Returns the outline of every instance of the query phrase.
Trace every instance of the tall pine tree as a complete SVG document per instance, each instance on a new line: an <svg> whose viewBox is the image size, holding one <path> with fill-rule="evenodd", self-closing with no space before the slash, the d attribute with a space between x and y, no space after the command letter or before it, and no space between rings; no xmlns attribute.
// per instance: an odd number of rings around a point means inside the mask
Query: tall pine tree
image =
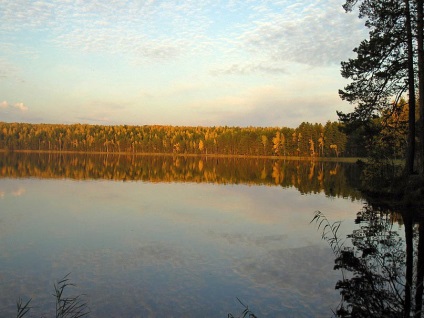
<svg viewBox="0 0 424 318"><path fill-rule="evenodd" d="M422 8L422 0L361 0L347 0L344 7L346 11L352 11L355 6L359 8L360 18L366 18L365 24L369 29L369 39L363 40L354 51L357 55L355 59L350 59L346 62L342 62L341 76L353 80L344 89L339 91L341 98L357 105L353 112L346 114L338 112L339 118L348 125L371 125L373 118L381 116L383 113L390 114L390 108L397 104L402 96L408 91L409 107L409 126L408 141L405 164L405 174L411 174L414 170L415 142L415 91L417 60L420 52L414 39L422 32L422 25L419 33L416 21L419 23L417 6ZM421 83L419 95L424 96ZM424 151L420 151L422 156ZM422 65L418 66L422 69Z"/></svg>

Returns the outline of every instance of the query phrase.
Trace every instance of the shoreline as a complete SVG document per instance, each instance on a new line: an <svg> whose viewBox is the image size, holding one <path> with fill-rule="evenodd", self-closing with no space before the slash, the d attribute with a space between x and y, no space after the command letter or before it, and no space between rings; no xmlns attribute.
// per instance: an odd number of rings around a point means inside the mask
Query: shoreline
<svg viewBox="0 0 424 318"><path fill-rule="evenodd" d="M59 154L98 155L139 156L162 156L185 157L215 158L226 158L249 159L260 159L279 160L302 161L323 161L338 162L355 163L359 160L366 161L366 158L356 157L316 157L294 156L288 156L244 155L211 154L201 154L179 153L155 153L133 152L111 152L91 151L53 150L10 150L0 149L0 153L6 154L9 153L54 154Z"/></svg>

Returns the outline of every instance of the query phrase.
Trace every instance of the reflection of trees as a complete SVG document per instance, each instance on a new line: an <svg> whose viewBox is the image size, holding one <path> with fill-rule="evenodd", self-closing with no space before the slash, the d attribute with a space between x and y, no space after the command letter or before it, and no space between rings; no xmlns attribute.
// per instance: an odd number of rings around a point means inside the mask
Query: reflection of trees
<svg viewBox="0 0 424 318"><path fill-rule="evenodd" d="M323 238L327 240L333 248L336 257L334 268L342 271L342 279L337 282L336 287L340 292L342 299L340 304L335 313L339 317L421 317L423 290L424 232L424 225L423 221L414 222L413 216L418 215L418 211L404 210L399 214L367 205L357 215L356 222L361 226L346 237L350 240L344 242L346 245L350 241L349 247L340 243L341 239L337 236L338 222L331 224L322 214L318 213L315 218L323 231ZM398 232L392 229L394 221L401 216L405 232L405 238L401 237ZM414 233L418 239L418 245L413 239ZM336 230L331 232L331 228Z"/></svg>
<svg viewBox="0 0 424 318"><path fill-rule="evenodd" d="M335 288L341 290L345 303L349 304L348 308L342 305L337 312L338 316L345 317L355 316L366 317L400 317L404 297L405 275L404 271L405 263L405 254L402 241L397 232L392 230L392 223L386 215L374 211L369 207L367 207L357 215L361 220L361 228L354 231L350 237L354 248L341 250L335 261L335 269L341 269L352 273L354 275L349 279L345 279L338 282Z"/></svg>
<svg viewBox="0 0 424 318"><path fill-rule="evenodd" d="M295 187L303 194L324 192L326 195L359 198L359 194L354 190L351 181L359 175L356 165L331 162L311 161L290 161L263 159L258 158L244 159L225 157L165 156L104 155L36 153L12 153L0 155L0 177L25 178L29 177L46 178L67 178L80 180L87 179L104 179L124 181L173 182L187 182L231 184L240 184L275 185L285 187Z"/></svg>

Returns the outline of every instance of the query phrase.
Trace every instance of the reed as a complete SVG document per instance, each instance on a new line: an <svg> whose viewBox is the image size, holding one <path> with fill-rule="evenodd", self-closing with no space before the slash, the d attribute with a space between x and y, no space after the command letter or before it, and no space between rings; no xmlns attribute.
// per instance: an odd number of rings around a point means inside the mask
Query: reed
<svg viewBox="0 0 424 318"><path fill-rule="evenodd" d="M71 273L69 273L60 280L54 284L54 293L52 294L55 298L56 302L55 311L55 318L79 318L87 316L90 312L87 302L83 301L84 294L76 296L66 296L65 292L71 287L77 286L71 282L69 277ZM20 297L17 302L17 318L23 318L26 314L30 312L31 306L30 307L31 299L24 303Z"/></svg>
<svg viewBox="0 0 424 318"><path fill-rule="evenodd" d="M239 298L237 298L238 302L244 307L244 309L240 316L235 316L230 313L227 316L227 318L247 318L245 317L252 318L257 318L257 316L253 314L254 313L250 311L249 307L242 302Z"/></svg>

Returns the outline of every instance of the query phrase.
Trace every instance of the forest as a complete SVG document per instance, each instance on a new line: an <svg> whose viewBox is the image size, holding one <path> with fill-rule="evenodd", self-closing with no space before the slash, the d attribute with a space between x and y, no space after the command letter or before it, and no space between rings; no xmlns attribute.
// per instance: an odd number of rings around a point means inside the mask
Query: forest
<svg viewBox="0 0 424 318"><path fill-rule="evenodd" d="M346 156L359 156L365 154L362 148L350 143L345 133L341 131L341 123L328 121L325 125L305 122L294 128L275 127L271 128L251 127L202 127L150 125L140 126L118 125L113 126L78 124L46 124L12 123L0 122L0 150L13 151L22 150L71 152L135 153L218 155L267 156L335 157Z"/></svg>

